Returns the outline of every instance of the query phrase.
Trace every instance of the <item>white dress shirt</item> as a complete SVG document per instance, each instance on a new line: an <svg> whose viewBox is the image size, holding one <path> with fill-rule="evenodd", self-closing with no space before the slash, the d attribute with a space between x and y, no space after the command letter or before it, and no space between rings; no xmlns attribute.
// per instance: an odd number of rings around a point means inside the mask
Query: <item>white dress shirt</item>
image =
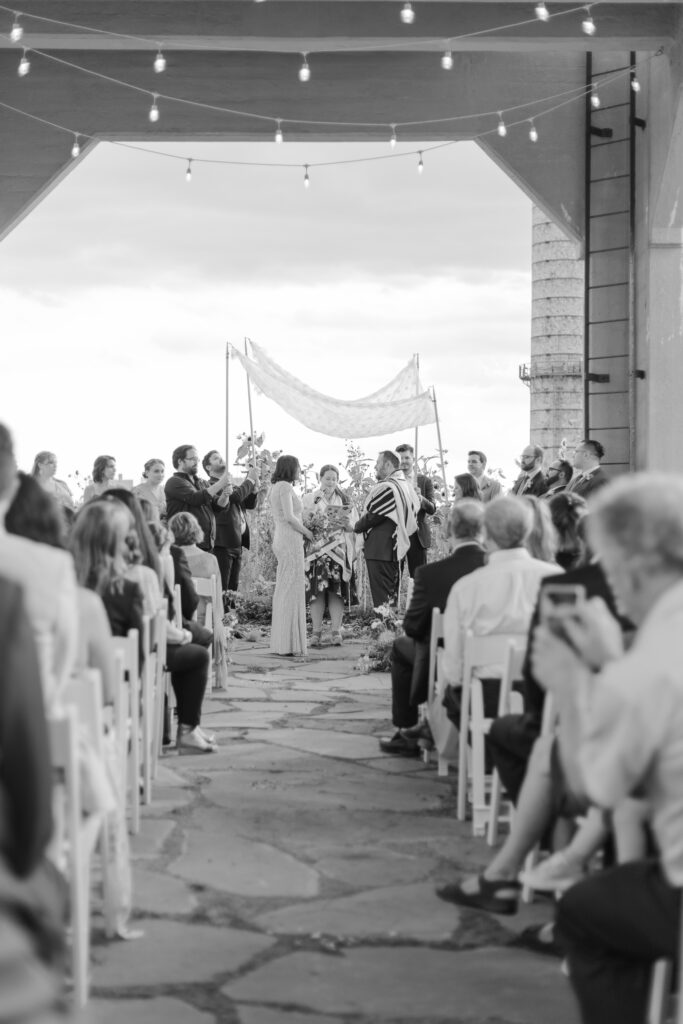
<svg viewBox="0 0 683 1024"><path fill-rule="evenodd" d="M466 632L470 629L475 635L514 634L526 637L538 596L541 580L564 571L558 565L532 558L524 547L490 552L488 564L461 578L451 587L444 614L444 654L441 664L445 681L456 687L462 685L464 644Z"/></svg>

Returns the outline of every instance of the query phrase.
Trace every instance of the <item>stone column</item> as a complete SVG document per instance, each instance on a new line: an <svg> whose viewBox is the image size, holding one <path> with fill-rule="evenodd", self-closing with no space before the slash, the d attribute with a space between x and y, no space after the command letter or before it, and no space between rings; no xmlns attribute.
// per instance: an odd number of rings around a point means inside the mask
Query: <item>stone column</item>
<svg viewBox="0 0 683 1024"><path fill-rule="evenodd" d="M584 262L578 245L572 241L538 207L533 208L531 360L529 366L522 368L521 376L530 387L530 440L546 449L546 463L555 460L563 438L567 440L570 451L582 439L584 398L582 373L584 342Z"/></svg>

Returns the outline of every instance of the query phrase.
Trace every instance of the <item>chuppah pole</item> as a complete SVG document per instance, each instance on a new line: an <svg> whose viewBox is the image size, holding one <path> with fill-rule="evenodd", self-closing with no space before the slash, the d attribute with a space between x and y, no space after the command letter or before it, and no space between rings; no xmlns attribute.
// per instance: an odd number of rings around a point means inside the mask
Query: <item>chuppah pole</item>
<svg viewBox="0 0 683 1024"><path fill-rule="evenodd" d="M437 402L435 389L432 385L431 389L434 406L437 435L438 444L444 487L444 497L448 500L448 489L443 451Z"/></svg>
<svg viewBox="0 0 683 1024"><path fill-rule="evenodd" d="M253 420L252 405L250 381L249 374L247 370L247 380L248 402L249 415L250 435L252 450L252 467L256 469L255 441L254 437ZM249 339L245 338L244 341L244 347L245 355L248 359L248 343Z"/></svg>
<svg viewBox="0 0 683 1024"><path fill-rule="evenodd" d="M228 469L230 465L229 452L230 439L229 424L229 376L230 354L230 344L226 341L226 358L225 381L225 464Z"/></svg>
<svg viewBox="0 0 683 1024"><path fill-rule="evenodd" d="M414 483L416 490L418 487L418 437L419 427L415 426L414 447ZM416 363L416 395L419 395L419 369L420 365L419 352L414 356Z"/></svg>

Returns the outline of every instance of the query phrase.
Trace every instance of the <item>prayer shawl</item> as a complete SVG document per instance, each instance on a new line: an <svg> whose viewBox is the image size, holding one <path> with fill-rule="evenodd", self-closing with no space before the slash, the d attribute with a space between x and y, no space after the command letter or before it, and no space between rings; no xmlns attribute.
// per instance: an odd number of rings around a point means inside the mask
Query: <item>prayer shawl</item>
<svg viewBox="0 0 683 1024"><path fill-rule="evenodd" d="M417 513L420 507L420 498L402 471L398 470L389 477L379 482L370 492L366 501L364 511L387 517L396 524L394 539L398 560L402 560L410 548L410 536L417 531Z"/></svg>
<svg viewBox="0 0 683 1024"><path fill-rule="evenodd" d="M305 570L309 569L316 558L327 555L341 567L343 580L347 582L351 579L353 565L356 555L356 536L351 533L340 533L321 545L310 549L305 557ZM337 487L330 500L326 498L321 489L315 491L304 496L304 511L310 511L319 506L324 509L328 506L346 508L352 525L357 519L357 514L350 504L346 504L341 490Z"/></svg>

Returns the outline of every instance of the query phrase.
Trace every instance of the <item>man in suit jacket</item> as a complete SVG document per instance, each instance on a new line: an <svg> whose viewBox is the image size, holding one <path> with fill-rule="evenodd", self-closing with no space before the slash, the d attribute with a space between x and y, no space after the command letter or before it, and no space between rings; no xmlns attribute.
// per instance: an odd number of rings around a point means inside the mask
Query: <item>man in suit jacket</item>
<svg viewBox="0 0 683 1024"><path fill-rule="evenodd" d="M214 550L220 569L223 592L238 590L243 548L248 550L250 546L250 533L245 511L256 507L257 498L258 473L252 467L241 485L236 486L231 483L224 489L220 497L214 500L213 506L215 515L216 527ZM205 455L202 464L211 485L216 485L226 471L225 462L218 451L212 450Z"/></svg>
<svg viewBox="0 0 683 1024"><path fill-rule="evenodd" d="M544 456L544 450L540 446L529 444L522 452L520 462L522 472L514 483L510 493L521 496L525 495L540 496L544 494L548 487L548 483L542 468Z"/></svg>
<svg viewBox="0 0 683 1024"><path fill-rule="evenodd" d="M609 482L607 474L600 464L605 452L603 445L597 440L586 439L576 448L573 461L574 472L566 489L586 499Z"/></svg>
<svg viewBox="0 0 683 1024"><path fill-rule="evenodd" d="M433 515L436 511L433 482L430 478L423 474L417 473L417 488L420 499L420 507L417 513L417 531L410 536L410 548L407 555L407 563L410 577L414 578L417 567L425 564L427 560L426 552L431 545L431 530L427 516ZM409 482L414 480L414 449L410 444L404 443L395 448L400 460L400 467Z"/></svg>
<svg viewBox="0 0 683 1024"><path fill-rule="evenodd" d="M467 465L467 471L476 479L481 495L482 502L487 503L500 496L502 492L501 482L486 475L485 471L487 463L487 457L485 453L479 450L471 450L468 452Z"/></svg>
<svg viewBox="0 0 683 1024"><path fill-rule="evenodd" d="M429 651L432 611L436 606L443 612L453 583L486 563L486 555L481 543L483 520L483 511L480 502L464 500L452 506L449 519L449 534L452 539L453 551L447 558L417 568L411 602L406 612L403 625L406 635L397 638L393 645L391 674L392 682L392 721L397 730L392 737L380 739L380 749L386 753L407 756L419 754L417 738L410 734L418 722L418 705L427 700Z"/></svg>

